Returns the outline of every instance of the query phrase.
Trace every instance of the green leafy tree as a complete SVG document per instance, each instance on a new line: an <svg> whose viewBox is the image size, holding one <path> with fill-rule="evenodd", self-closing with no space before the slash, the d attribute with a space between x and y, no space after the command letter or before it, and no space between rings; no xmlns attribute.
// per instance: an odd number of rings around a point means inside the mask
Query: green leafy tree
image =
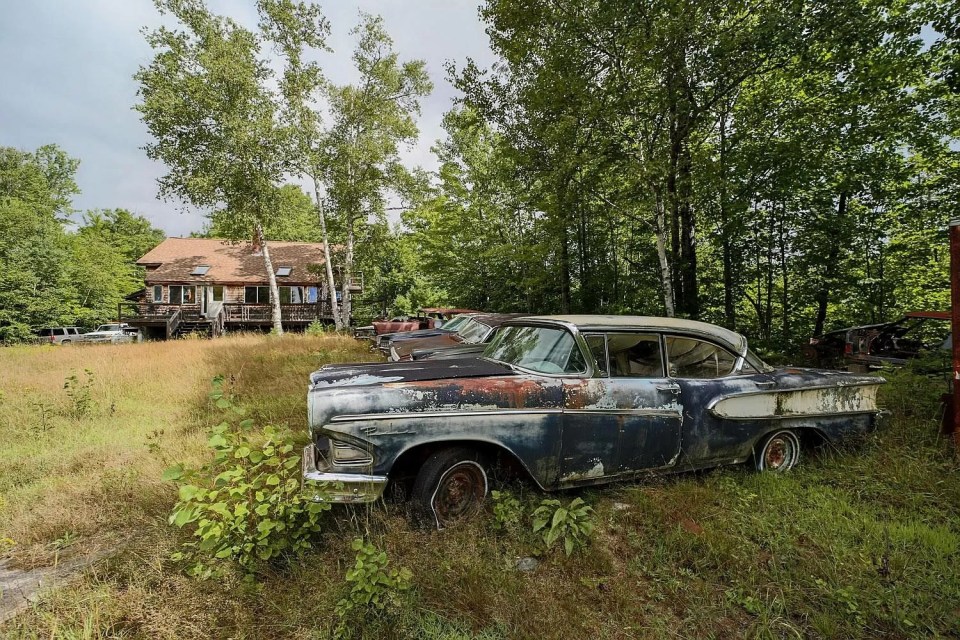
<svg viewBox="0 0 960 640"><path fill-rule="evenodd" d="M360 25L351 32L359 38L352 58L361 79L356 85L330 86L327 93L332 121L324 146L329 161L324 166L324 178L332 209L339 216L344 238L341 323L348 326L352 315L349 287L355 268L358 225L366 226L371 219L383 225L388 194L407 191L413 182L399 156L402 145L413 143L419 134L415 118L419 113L419 100L433 89L422 60L400 62L381 18L364 14Z"/></svg>
<svg viewBox="0 0 960 640"><path fill-rule="evenodd" d="M261 51L262 37L231 20L211 13L201 0L162 0L157 3L161 13L170 14L183 28L179 30L161 27L147 34L147 41L156 52L152 62L136 73L141 101L136 107L155 140L144 147L149 157L164 162L169 172L158 180L161 196L176 197L201 208L222 208L221 228L234 238L249 237L251 230L260 247L271 293L273 331L283 334L277 284L263 225L275 215L278 189L287 166L282 131L277 118L277 99L270 86L274 75Z"/></svg>

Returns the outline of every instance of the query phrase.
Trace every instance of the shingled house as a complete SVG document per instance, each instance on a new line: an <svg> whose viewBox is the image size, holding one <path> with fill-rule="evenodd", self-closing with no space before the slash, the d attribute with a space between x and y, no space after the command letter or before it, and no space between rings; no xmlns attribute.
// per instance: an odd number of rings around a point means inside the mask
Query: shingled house
<svg viewBox="0 0 960 640"><path fill-rule="evenodd" d="M268 276L259 247L250 242L199 238L168 238L136 262L146 270L145 288L136 301L120 304L120 321L141 328L148 337L170 338L191 332L217 336L229 329L269 328L272 324ZM322 244L312 243L267 241L278 286L284 329L301 329L315 320L332 321L323 267ZM349 293L362 291L362 278L352 280Z"/></svg>

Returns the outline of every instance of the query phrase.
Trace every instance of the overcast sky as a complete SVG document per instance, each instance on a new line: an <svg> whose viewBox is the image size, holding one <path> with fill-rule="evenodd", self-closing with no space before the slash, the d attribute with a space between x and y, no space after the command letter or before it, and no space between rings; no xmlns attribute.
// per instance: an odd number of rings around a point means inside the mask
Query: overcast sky
<svg viewBox="0 0 960 640"><path fill-rule="evenodd" d="M141 148L149 139L146 128L132 108L137 100L133 73L153 56L140 31L144 27L155 27L162 22L151 0L33 0L22 2L8 0L0 4L0 104L0 145L30 150L52 142L81 162L77 178L82 193L73 202L77 209L124 208L143 215L169 235L184 235L202 228L204 220L200 212L183 210L179 203L158 201L155 180L165 169L147 158ZM465 0L326 0L319 2L332 25L330 45L335 52L322 58L327 78L340 84L354 80L350 57L354 43L348 31L359 22L359 10L381 15L402 59L424 58L435 86L432 94L422 104L420 143L406 155L409 162L433 170L436 164L429 148L442 135L441 120L457 93L445 78L444 61L453 60L462 63L469 55L485 66L493 62L476 3ZM208 3L215 12L227 14L248 27L256 24L255 8L250 0L215 0Z"/></svg>

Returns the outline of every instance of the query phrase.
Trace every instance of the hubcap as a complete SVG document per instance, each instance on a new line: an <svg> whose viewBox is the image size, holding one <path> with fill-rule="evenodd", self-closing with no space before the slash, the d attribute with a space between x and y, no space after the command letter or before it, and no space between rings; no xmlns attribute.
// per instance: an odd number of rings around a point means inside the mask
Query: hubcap
<svg viewBox="0 0 960 640"><path fill-rule="evenodd" d="M442 477L433 498L432 505L439 524L445 524L476 511L482 502L486 492L486 477L481 467L473 462L462 462L449 469Z"/></svg>
<svg viewBox="0 0 960 640"><path fill-rule="evenodd" d="M769 441L764 451L763 462L766 469L773 471L785 470L790 468L794 465L797 454L797 446L793 439L788 435L778 435Z"/></svg>

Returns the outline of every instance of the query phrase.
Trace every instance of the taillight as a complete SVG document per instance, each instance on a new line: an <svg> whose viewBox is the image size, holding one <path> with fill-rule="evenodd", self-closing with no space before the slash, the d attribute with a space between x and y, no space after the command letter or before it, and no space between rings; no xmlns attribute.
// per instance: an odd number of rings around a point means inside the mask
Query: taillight
<svg viewBox="0 0 960 640"><path fill-rule="evenodd" d="M846 355L851 355L853 352L853 345L850 343L846 343L844 349L845 356Z"/></svg>

